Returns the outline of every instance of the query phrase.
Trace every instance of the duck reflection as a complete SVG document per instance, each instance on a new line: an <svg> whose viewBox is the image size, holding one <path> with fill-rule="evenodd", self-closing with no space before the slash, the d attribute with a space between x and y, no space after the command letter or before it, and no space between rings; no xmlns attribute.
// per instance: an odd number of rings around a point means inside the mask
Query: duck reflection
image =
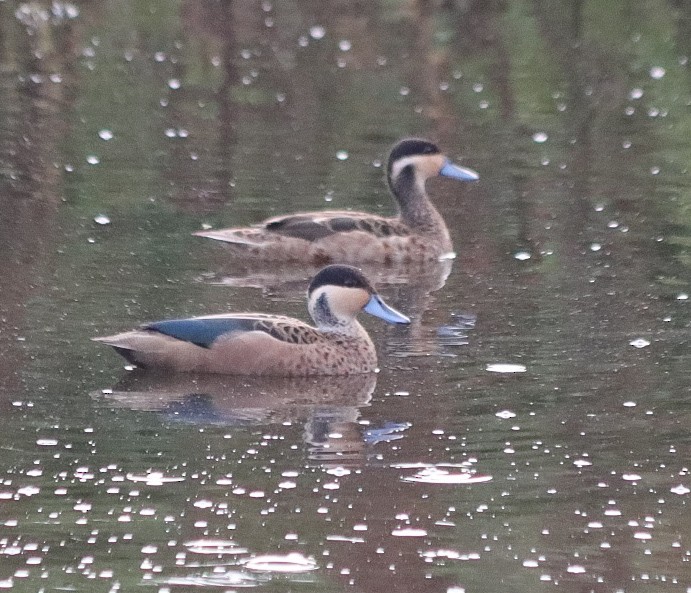
<svg viewBox="0 0 691 593"><path fill-rule="evenodd" d="M308 448L310 458L322 462L337 461L339 465L358 462L365 453L366 441L358 424L361 408L369 404L377 382L377 375L373 373L344 376L290 378L264 377L241 378L218 375L167 375L136 370L125 377L112 389L105 389L92 394L111 406L158 413L168 421L208 425L221 425L241 427L274 424L300 424L304 425L303 438Z"/></svg>
<svg viewBox="0 0 691 593"><path fill-rule="evenodd" d="M430 326L424 314L435 310L433 293L443 288L451 272L454 260L448 258L437 261L395 266L385 266L369 263L362 263L357 266L381 291L392 305L403 309L411 319L411 324L403 328L396 327L388 328L388 335L384 349L402 356L418 353L426 355L437 352L442 346L436 336L443 330L444 322ZM217 254L210 262L210 271L197 277L197 281L205 284L241 288L256 288L267 294L278 294L283 299L302 301L305 283L318 271L319 267L302 264L283 264L279 267L237 261L222 254Z"/></svg>

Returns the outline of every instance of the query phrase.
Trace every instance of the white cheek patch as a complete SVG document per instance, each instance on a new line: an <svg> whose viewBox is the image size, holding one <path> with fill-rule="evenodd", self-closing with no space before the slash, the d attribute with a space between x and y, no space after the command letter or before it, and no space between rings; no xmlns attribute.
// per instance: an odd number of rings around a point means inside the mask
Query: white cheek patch
<svg viewBox="0 0 691 593"><path fill-rule="evenodd" d="M393 163L391 173L392 179L396 179L405 167L412 165L415 172L415 178L424 180L428 178L439 174L439 172L444 162L444 158L439 154L433 154L431 155L413 155L400 159Z"/></svg>
<svg viewBox="0 0 691 593"><path fill-rule="evenodd" d="M309 305L311 310L315 307L318 300L323 296L332 315L340 319L345 320L354 317L362 309L369 299L369 294L364 290L360 288L349 288L337 286L325 286L315 291L311 296Z"/></svg>
<svg viewBox="0 0 691 593"><path fill-rule="evenodd" d="M417 155L413 155L396 160L393 164L391 172L391 177L394 179L398 177L403 169L411 164L415 170L418 166L419 168L421 158Z"/></svg>

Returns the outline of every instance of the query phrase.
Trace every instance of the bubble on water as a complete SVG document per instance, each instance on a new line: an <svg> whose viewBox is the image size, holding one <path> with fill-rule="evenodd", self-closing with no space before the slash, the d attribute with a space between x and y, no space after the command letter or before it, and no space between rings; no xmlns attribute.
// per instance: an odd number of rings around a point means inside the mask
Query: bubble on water
<svg viewBox="0 0 691 593"><path fill-rule="evenodd" d="M498 412L494 415L496 416L503 419L508 419L516 417L516 413L509 410L504 410L499 412Z"/></svg>
<svg viewBox="0 0 691 593"><path fill-rule="evenodd" d="M128 480L137 483L142 482L149 486L160 486L166 484L166 483L181 482L185 480L185 478L180 476L167 476L160 472L153 471L143 475L129 473L125 476Z"/></svg>
<svg viewBox="0 0 691 593"><path fill-rule="evenodd" d="M259 572L294 573L301 573L316 570L318 567L314 559L295 552L284 555L266 555L256 556L246 561L244 565L248 570Z"/></svg>
<svg viewBox="0 0 691 593"><path fill-rule="evenodd" d="M173 90L177 90L181 88L181 81L178 79L172 79L168 80L168 87Z"/></svg>
<svg viewBox="0 0 691 593"><path fill-rule="evenodd" d="M664 77L666 73L666 72L665 68L659 66L655 66L650 69L649 73L652 79L660 79Z"/></svg>
<svg viewBox="0 0 691 593"><path fill-rule="evenodd" d="M527 369L525 365L518 364L504 363L494 363L486 365L486 369L488 372L503 373L521 373L526 372Z"/></svg>
<svg viewBox="0 0 691 593"><path fill-rule="evenodd" d="M573 464L577 467L583 467L592 466L592 462L588 460L584 459L578 459L573 462Z"/></svg>
<svg viewBox="0 0 691 593"><path fill-rule="evenodd" d="M342 40L338 42L339 49L344 52L345 52L349 51L352 47L352 43L348 40Z"/></svg>
<svg viewBox="0 0 691 593"><path fill-rule="evenodd" d="M315 25L310 28L309 32L311 37L316 40L322 39L325 36L326 32L325 28L319 25Z"/></svg>
<svg viewBox="0 0 691 593"><path fill-rule="evenodd" d="M659 166L654 166L650 168L650 173L653 175L657 175L659 174L661 170Z"/></svg>
<svg viewBox="0 0 691 593"><path fill-rule="evenodd" d="M618 227L620 222L612 220L607 223L607 227L613 229Z"/></svg>
<svg viewBox="0 0 691 593"><path fill-rule="evenodd" d="M488 482L492 480L492 476L476 474L467 471L461 472L451 472L445 469L435 467L431 467L423 470L414 475L400 478L405 482L432 484L472 484Z"/></svg>
<svg viewBox="0 0 691 593"><path fill-rule="evenodd" d="M637 339L630 341L629 344L634 347L639 349L644 348L650 345L651 342L643 338L637 338Z"/></svg>
<svg viewBox="0 0 691 593"><path fill-rule="evenodd" d="M676 298L678 300L684 300L682 301L688 300L689 297L687 293L679 293Z"/></svg>
<svg viewBox="0 0 691 593"><path fill-rule="evenodd" d="M111 223L111 219L107 216L103 214L99 214L101 215L98 215L93 219L96 224L101 225L107 225Z"/></svg>
<svg viewBox="0 0 691 593"><path fill-rule="evenodd" d="M679 485L674 487L669 490L673 493L680 495L684 495L690 493L691 489L681 484Z"/></svg>
<svg viewBox="0 0 691 593"><path fill-rule="evenodd" d="M44 438L36 440L36 444L40 446L54 446L58 444L58 440L54 439Z"/></svg>
<svg viewBox="0 0 691 593"><path fill-rule="evenodd" d="M629 94L629 98L632 100L636 100L642 98L642 97L644 93L642 89L640 88L635 88L631 90Z"/></svg>
<svg viewBox="0 0 691 593"><path fill-rule="evenodd" d="M591 251L596 252L600 251L602 249L602 245L599 243L592 243L589 247Z"/></svg>
<svg viewBox="0 0 691 593"><path fill-rule="evenodd" d="M484 88L483 84L479 83L475 83L472 88L474 92L478 93L482 92Z"/></svg>
<svg viewBox="0 0 691 593"><path fill-rule="evenodd" d="M423 537L427 536L427 532L425 529L417 528L401 528L397 529L394 529L391 533L392 536L399 537Z"/></svg>
<svg viewBox="0 0 691 593"><path fill-rule="evenodd" d="M100 159L98 156L94 155L88 155L86 158L87 163L93 165L99 164L100 163Z"/></svg>
<svg viewBox="0 0 691 593"><path fill-rule="evenodd" d="M652 535L648 532L637 532L632 536L636 539L641 540L648 540L652 539Z"/></svg>
<svg viewBox="0 0 691 593"><path fill-rule="evenodd" d="M336 153L336 158L341 161L346 161L349 157L349 156L348 152L344 150L341 150Z"/></svg>
<svg viewBox="0 0 691 593"><path fill-rule="evenodd" d="M519 251L515 253L514 254L514 258L520 261L524 261L529 259L531 258L531 254L529 252L525 251Z"/></svg>
<svg viewBox="0 0 691 593"><path fill-rule="evenodd" d="M580 565L570 565L566 568L568 573L577 574L582 574L586 572L586 570L584 566Z"/></svg>
<svg viewBox="0 0 691 593"><path fill-rule="evenodd" d="M548 134L544 132L537 132L532 135L532 137L533 141L537 143L543 143L547 141L548 139Z"/></svg>
<svg viewBox="0 0 691 593"><path fill-rule="evenodd" d="M632 473L622 474L622 479L626 481L639 481L641 480L641 476L637 474Z"/></svg>
<svg viewBox="0 0 691 593"><path fill-rule="evenodd" d="M247 552L246 548L241 548L237 543L231 540L211 539L201 539L199 540L194 540L183 543L188 552L203 555L233 555L242 554Z"/></svg>
<svg viewBox="0 0 691 593"><path fill-rule="evenodd" d="M99 137L103 140L107 141L113 139L114 135L112 131L108 129L103 129L98 132Z"/></svg>
<svg viewBox="0 0 691 593"><path fill-rule="evenodd" d="M525 567L530 568L534 568L539 566L538 561L534 559L527 559L522 562L522 566Z"/></svg>

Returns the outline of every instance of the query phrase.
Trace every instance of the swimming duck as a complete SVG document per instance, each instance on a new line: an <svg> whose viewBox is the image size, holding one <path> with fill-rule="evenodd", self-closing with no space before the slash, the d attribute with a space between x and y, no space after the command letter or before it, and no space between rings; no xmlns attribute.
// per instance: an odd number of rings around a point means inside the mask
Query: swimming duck
<svg viewBox="0 0 691 593"><path fill-rule="evenodd" d="M289 317L254 313L226 314L153 322L133 331L93 339L111 346L128 361L144 368L161 368L180 371L251 375L305 376L316 375L341 375L370 372L376 369L377 360L375 348L366 331L355 318L361 309L390 323L409 324L408 318L386 304L363 274L353 267L342 265L330 265L318 272L308 287L308 310L317 327Z"/></svg>
<svg viewBox="0 0 691 593"><path fill-rule="evenodd" d="M355 262L372 261L387 264L407 263L435 259L452 252L453 247L445 221L430 201L425 188L425 180L436 175L463 181L476 181L480 177L475 171L456 165L443 155L436 145L426 140L413 138L400 141L392 149L388 159L386 176L389 188L398 205L398 216L386 217L368 213L345 211L331 211L309 212L273 217L253 227L197 231L194 235L222 241L230 245L235 252L255 258L276 261L303 261L321 265L332 262Z"/></svg>

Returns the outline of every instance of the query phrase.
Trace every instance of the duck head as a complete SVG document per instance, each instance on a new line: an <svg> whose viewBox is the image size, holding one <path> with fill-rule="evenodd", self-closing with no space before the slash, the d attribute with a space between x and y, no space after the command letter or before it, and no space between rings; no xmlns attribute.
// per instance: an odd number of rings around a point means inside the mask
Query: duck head
<svg viewBox="0 0 691 593"><path fill-rule="evenodd" d="M387 180L395 195L400 198L404 196L408 188L416 188L424 193L424 184L427 179L434 176L443 176L462 181L476 181L480 179L478 173L471 169L454 164L446 157L434 143L422 139L410 138L401 141L394 146L390 153L387 166Z"/></svg>
<svg viewBox="0 0 691 593"><path fill-rule="evenodd" d="M353 322L357 314L362 310L372 315L380 318L390 323L405 324L410 323L410 319L386 304L364 275L354 267L345 265L331 265L322 269L313 279L308 288L308 309L316 324L321 328L335 327L347 325Z"/></svg>

